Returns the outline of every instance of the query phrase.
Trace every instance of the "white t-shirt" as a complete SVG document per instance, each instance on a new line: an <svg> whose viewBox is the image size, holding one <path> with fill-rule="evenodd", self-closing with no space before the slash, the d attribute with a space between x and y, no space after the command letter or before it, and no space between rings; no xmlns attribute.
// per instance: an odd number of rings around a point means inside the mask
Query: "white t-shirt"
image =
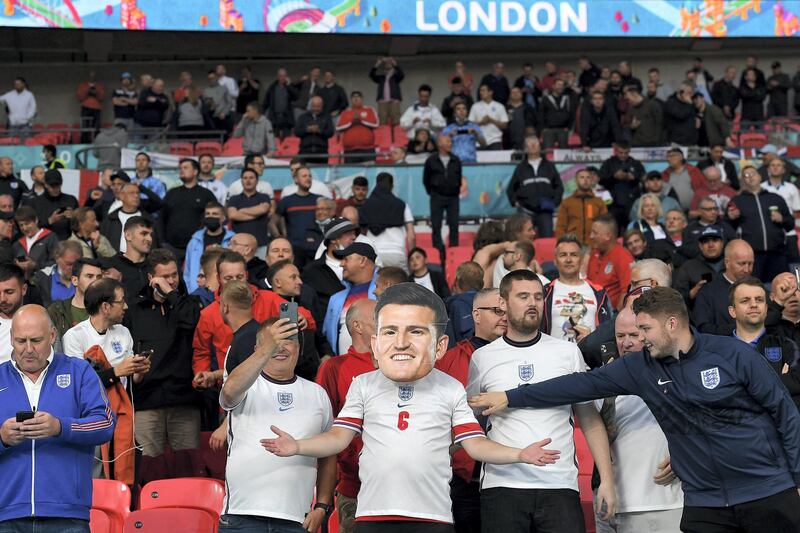
<svg viewBox="0 0 800 533"><path fill-rule="evenodd" d="M407 253L407 244L406 242L407 232L405 224L414 222L414 217L407 203L403 213L404 226L386 228L380 235L375 235L369 230L366 235L378 257L378 261L382 264L381 259L381 255L396 256L400 255L405 256Z"/></svg>
<svg viewBox="0 0 800 533"><path fill-rule="evenodd" d="M339 280L339 281L343 281L343 268L341 265L341 261L331 257L326 253L325 258L326 265L335 273ZM344 351L339 353L345 353Z"/></svg>
<svg viewBox="0 0 800 533"><path fill-rule="evenodd" d="M413 281L418 284L419 284L433 292L434 290L429 270L424 276L420 277L413 276Z"/></svg>
<svg viewBox="0 0 800 533"><path fill-rule="evenodd" d="M268 195L270 199L274 199L274 190L272 186L269 182L260 179L257 183L256 190L257 192ZM229 200L232 197L243 193L243 187L240 180L233 181L227 189L227 196ZM225 203L221 202L225 205Z"/></svg>
<svg viewBox="0 0 800 533"><path fill-rule="evenodd" d="M617 396L615 403L615 424L617 428L617 437L610 447L618 499L617 512L622 513L657 511L683 508L683 495L679 480L674 480L671 484L664 486L654 483L652 478L658 466L669 454L666 437L651 412L642 399L636 396ZM598 399L597 404L602 407L603 401Z"/></svg>
<svg viewBox="0 0 800 533"><path fill-rule="evenodd" d="M12 319L0 318L0 364L10 360L13 350L11 336L11 327Z"/></svg>
<svg viewBox="0 0 800 533"><path fill-rule="evenodd" d="M557 279L554 284L553 293L553 302L551 312L552 321L550 335L559 339L575 342L575 334L568 319L571 317L576 325L586 326L590 331L594 331L597 311L597 303L594 292L588 283L584 282L576 286L564 284Z"/></svg>
<svg viewBox="0 0 800 533"><path fill-rule="evenodd" d="M507 123L509 121L506 109L503 105L495 101L487 103L481 100L474 103L470 111L468 121L479 124L482 119L487 116L499 121ZM493 123L479 126L487 144L493 144L502 141L502 131Z"/></svg>
<svg viewBox="0 0 800 533"><path fill-rule="evenodd" d="M124 229L126 222L131 218L135 216L141 216L141 211L137 210L136 212L130 214L124 213L120 208L118 215L121 225L122 230L120 234L120 239L118 251L122 253L125 253L127 246L125 238Z"/></svg>
<svg viewBox="0 0 800 533"><path fill-rule="evenodd" d="M90 319L86 319L68 330L63 337L63 350L66 355L83 359L85 352L93 346L98 345L102 348L105 355L111 365L115 366L125 357L133 354L133 339L128 329L124 326L119 324L111 326L104 334L99 334L90 323Z"/></svg>
<svg viewBox="0 0 800 533"><path fill-rule="evenodd" d="M202 187L210 191L221 205L225 205L228 197L228 188L222 181L214 179L212 180L207 180L199 179L198 184ZM269 190L273 190L268 183L264 182ZM259 187L257 184L257 191L260 192ZM239 181L239 186L241 189L241 182Z"/></svg>
<svg viewBox="0 0 800 533"><path fill-rule="evenodd" d="M356 518L396 516L453 523L449 485L452 474L449 448L451 443L483 436L483 432L467 403L465 390L458 381L436 369L415 382L393 382L378 370L357 376L351 383L344 406L333 424L362 434L363 447L359 460L359 476L361 481L356 514Z"/></svg>
<svg viewBox="0 0 800 533"><path fill-rule="evenodd" d="M260 444L260 439L271 437L270 425L275 425L298 439L312 437L330 429L333 416L329 397L319 385L299 377L289 382L277 382L261 374L247 392L241 404L229 409L228 444L228 456L226 468L226 494L221 514L247 515L269 517L302 523L305 516L311 509L317 472L317 460L311 457L297 456L281 458L266 452Z"/></svg>
<svg viewBox="0 0 800 533"><path fill-rule="evenodd" d="M528 489L570 489L578 491L578 469L575 462L575 450L573 434L572 405L565 405L557 407L540 409L513 409L494 414L489 417L490 428L486 435L492 440L504 445L523 448L548 436L552 441L548 448L561 451L561 457L557 462L544 468L526 464L495 465L485 464L482 489L499 487ZM522 385L537 383L563 375L585 371L585 364L577 345L540 333L538 338L528 343L512 345L506 338L502 337L475 351L470 363L467 391L469 396L488 391L505 391Z"/></svg>
<svg viewBox="0 0 800 533"><path fill-rule="evenodd" d="M328 198L332 198L332 193L326 184L317 180L312 180L310 191L311 193ZM286 186L282 189L281 197L284 198L290 195L298 192L298 188L296 184L293 183Z"/></svg>
<svg viewBox="0 0 800 533"><path fill-rule="evenodd" d="M493 288L499 288L501 282L504 276L510 272L504 265L502 256L499 256L495 262L493 273ZM550 281L548 278L538 273L537 276L543 285L546 286Z"/></svg>

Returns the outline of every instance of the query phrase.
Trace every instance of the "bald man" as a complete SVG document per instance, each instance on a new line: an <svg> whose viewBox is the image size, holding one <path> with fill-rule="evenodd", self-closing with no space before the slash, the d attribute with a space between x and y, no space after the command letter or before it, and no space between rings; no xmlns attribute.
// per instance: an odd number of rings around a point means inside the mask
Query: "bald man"
<svg viewBox="0 0 800 533"><path fill-rule="evenodd" d="M0 477L11 481L0 486L0 531L32 531L34 510L37 519L36 528L44 532L69 531L89 533L89 516L92 500L92 469L95 446L108 442L113 435L115 420L100 382L93 368L85 360L54 353L53 348L56 332L45 309L37 305L26 305L19 309L12 320L11 335L13 348L12 359L0 365L0 389L3 395L0 404ZM35 439L44 441L38 446L34 446ZM35 491L30 484L36 479Z"/></svg>
<svg viewBox="0 0 800 533"><path fill-rule="evenodd" d="M618 396L598 401L598 408L602 404L601 415L605 424L610 442L618 500L615 527L601 520L597 521L597 533L638 533L644 531L656 531L666 533L679 533L683 504L683 496L680 484L668 466L668 450L666 437L643 400L637 396ZM615 322L615 338L618 354L622 357L629 353L642 351L642 340L636 325L636 317L630 307L625 307L617 316Z"/></svg>
<svg viewBox="0 0 800 533"><path fill-rule="evenodd" d="M346 354L326 360L319 369L316 380L326 391L330 399L335 417L340 412L344 404L351 383L356 376L375 370L370 343L371 336L375 334L375 320L374 313L376 302L370 299L361 299L352 304L346 313L345 324L352 339L352 344ZM358 474L358 457L363 443L358 436L338 457L339 482L336 489L338 494L336 502L339 519L339 530L343 533L353 533L357 496L360 485Z"/></svg>
<svg viewBox="0 0 800 533"><path fill-rule="evenodd" d="M300 139L300 146L299 153L305 156L303 160L312 161L316 159L327 159L328 145L328 140L335 132L333 124L329 115L323 112L324 103L321 97L313 96L309 102L309 110L298 117L295 127L295 133ZM316 158L308 156L319 156Z"/></svg>
<svg viewBox="0 0 800 533"><path fill-rule="evenodd" d="M754 263L754 253L752 247L745 241L738 238L729 242L725 248L724 257L724 270L714 275L711 282L707 283L698 291L693 312L693 321L700 332L719 335L730 336L734 330L735 322L728 311L729 301L729 291L733 283L752 275Z"/></svg>
<svg viewBox="0 0 800 533"><path fill-rule="evenodd" d="M257 253L259 247L256 237L248 233L236 233L231 240L229 246L230 249L239 253L245 258L249 282L263 289L268 288L268 284L265 282L269 266L266 261L260 258ZM268 253L269 248L265 247Z"/></svg>

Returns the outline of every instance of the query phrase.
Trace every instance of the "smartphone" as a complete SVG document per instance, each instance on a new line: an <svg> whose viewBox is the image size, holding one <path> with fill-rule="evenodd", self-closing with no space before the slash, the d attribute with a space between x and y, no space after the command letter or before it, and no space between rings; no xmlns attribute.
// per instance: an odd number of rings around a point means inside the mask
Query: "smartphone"
<svg viewBox="0 0 800 533"><path fill-rule="evenodd" d="M153 349L149 349L145 350L141 350L139 354L139 355L148 359L153 355L154 351Z"/></svg>
<svg viewBox="0 0 800 533"><path fill-rule="evenodd" d="M705 273L701 276L701 280L708 282L711 282L713 277L714 276L710 273Z"/></svg>
<svg viewBox="0 0 800 533"><path fill-rule="evenodd" d="M800 267L795 267L795 275L798 286L800 287Z"/></svg>
<svg viewBox="0 0 800 533"><path fill-rule="evenodd" d="M63 207L61 207L56 210L56 213L61 213L65 212L67 208Z"/></svg>
<svg viewBox="0 0 800 533"><path fill-rule="evenodd" d="M294 324L298 324L298 304L295 302L285 302L280 304L279 320L280 319L288 318L290 323ZM297 341L297 334L289 338Z"/></svg>
<svg viewBox="0 0 800 533"><path fill-rule="evenodd" d="M16 422L20 423L30 419L34 418L35 414L35 411L20 411L16 413Z"/></svg>
<svg viewBox="0 0 800 533"><path fill-rule="evenodd" d="M24 262L27 260L27 256L25 254L21 254L16 257L16 261L20 262Z"/></svg>

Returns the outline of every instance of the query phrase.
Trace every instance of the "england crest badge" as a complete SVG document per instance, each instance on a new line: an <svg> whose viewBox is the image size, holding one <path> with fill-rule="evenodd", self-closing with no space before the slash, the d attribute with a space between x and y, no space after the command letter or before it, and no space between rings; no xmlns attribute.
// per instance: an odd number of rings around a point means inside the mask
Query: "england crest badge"
<svg viewBox="0 0 800 533"><path fill-rule="evenodd" d="M66 388L70 386L71 382L71 374L60 374L56 376L56 383L59 388Z"/></svg>
<svg viewBox="0 0 800 533"><path fill-rule="evenodd" d="M123 348L121 342L117 341L113 341L112 343L112 347L115 352L119 354L122 353Z"/></svg>
<svg viewBox="0 0 800 533"><path fill-rule="evenodd" d="M533 378L534 373L534 369L533 364L522 364L518 366L518 374L520 379L524 381L528 381Z"/></svg>
<svg viewBox="0 0 800 533"><path fill-rule="evenodd" d="M402 401L409 401L413 396L414 390L414 386L399 386L398 393L399 399Z"/></svg>
<svg viewBox="0 0 800 533"><path fill-rule="evenodd" d="M765 356L769 361L773 362L777 362L782 360L782 348L779 346L775 347L766 347L765 352Z"/></svg>
<svg viewBox="0 0 800 533"><path fill-rule="evenodd" d="M718 366L713 368L701 371L701 380L704 387L708 389L714 389L719 385L720 381L720 375Z"/></svg>
<svg viewBox="0 0 800 533"><path fill-rule="evenodd" d="M278 402L281 406L286 407L290 406L293 402L293 394L285 392L278 392L277 395Z"/></svg>

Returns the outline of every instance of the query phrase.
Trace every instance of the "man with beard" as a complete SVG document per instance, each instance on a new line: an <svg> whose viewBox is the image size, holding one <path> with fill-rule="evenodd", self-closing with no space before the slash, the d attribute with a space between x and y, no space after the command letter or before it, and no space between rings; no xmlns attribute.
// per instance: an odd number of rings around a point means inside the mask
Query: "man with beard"
<svg viewBox="0 0 800 533"><path fill-rule="evenodd" d="M267 228L271 207L271 200L269 196L257 191L258 175L254 169L246 169L242 170L240 178L243 190L241 194L231 196L228 201L227 212L228 219L232 222L232 228L235 233L248 233L256 237L258 246L255 254L260 257L264 256L269 237Z"/></svg>
<svg viewBox="0 0 800 533"><path fill-rule="evenodd" d="M472 356L476 350L494 341L505 334L507 326L506 313L503 308L498 288L482 289L474 295L472 306L472 319L474 323L474 336L460 341L446 352L444 356L436 362L435 367L456 379L466 388L468 381L468 372ZM454 526L457 533L479 533L481 529L480 500L480 481L481 463L473 461L464 450L458 450L453 456L453 476L450 483L451 495L453 502Z"/></svg>
<svg viewBox="0 0 800 533"><path fill-rule="evenodd" d="M541 449L550 442L547 438L523 449L507 447L488 440L467 405L464 389L456 380L433 368L435 361L444 355L448 341L444 332L447 316L441 299L429 290L415 283L404 283L387 288L376 307L377 331L370 342L380 370L356 377L349 388L346 402L330 431L298 441L275 425L270 428L278 438L265 438L260 442L269 451L281 457L295 456L328 457L345 449L357 434L363 434L364 447L359 458L359 476L362 482L356 515L359 533L410 531L441 533L452 531L452 513L448 485L451 474L449 448L452 443L461 444L472 458L483 462L507 464L524 462L541 466L552 464L559 453Z"/></svg>
<svg viewBox="0 0 800 533"><path fill-rule="evenodd" d="M521 465L501 466L485 465L482 483L481 506L484 533L496 531L519 533L535 530L541 533L558 532L584 532L584 523L578 490L578 470L574 459L575 451L572 414L574 409L593 456L602 480L597 492L598 513L604 505L603 517L607 519L614 515L616 504L615 488L605 427L594 405L574 403L563 407L513 412L500 417L490 417L491 434L500 443L511 446L552 435L554 446L563 452L562 458L544 470ZM500 294L507 314L508 328L505 335L475 352L470 364L467 390L470 396L492 390L504 390L521 383L532 384L554 376L585 372L585 363L577 345L551 337L540 331L544 298L543 285L535 274L526 270L516 270L505 276L500 285Z"/></svg>
<svg viewBox="0 0 800 533"><path fill-rule="evenodd" d="M12 350L11 328L13 316L23 304L23 300L28 288L23 271L18 266L10 264L0 264L0 363L11 360Z"/></svg>
<svg viewBox="0 0 800 533"><path fill-rule="evenodd" d="M209 202L217 202L214 194L206 188L198 186L199 165L194 159L183 158L179 163L179 175L182 185L168 191L164 199L164 205L161 212L161 219L163 223L165 245L175 254L179 263L184 259L186 248L194 232L202 225L206 207Z"/></svg>
<svg viewBox="0 0 800 533"><path fill-rule="evenodd" d="M637 327L642 335L644 349L591 372L558 377L547 382L482 395L469 400L473 408L483 408L486 416L507 408L544 408L619 395L636 395L643 399L664 431L670 450L671 467L682 482L684 505L680 527L685 532L755 533L763 531L794 532L800 527L800 413L770 365L748 345L736 339L698 333L690 326L688 312L680 294L672 288L656 287L640 296L633 304Z"/></svg>

